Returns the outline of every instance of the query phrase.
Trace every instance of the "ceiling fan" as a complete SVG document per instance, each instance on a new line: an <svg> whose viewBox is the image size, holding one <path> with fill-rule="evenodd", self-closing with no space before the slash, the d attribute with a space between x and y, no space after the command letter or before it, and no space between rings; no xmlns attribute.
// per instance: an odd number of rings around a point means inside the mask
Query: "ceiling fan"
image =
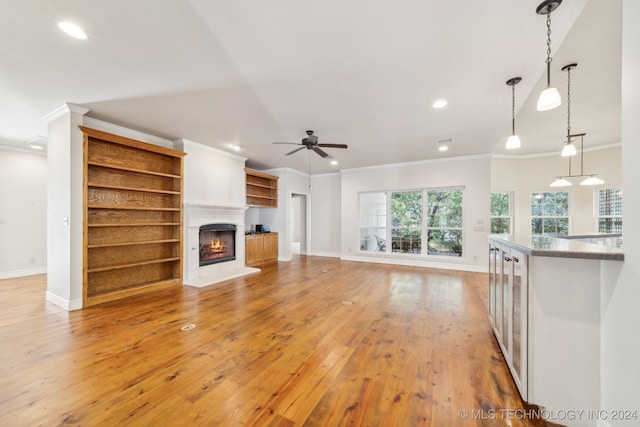
<svg viewBox="0 0 640 427"><path fill-rule="evenodd" d="M306 133L308 136L302 139L300 143L274 142L274 144L282 144L297 145L301 145L302 147L296 149L286 154L286 155L290 155L295 153L305 148L308 150L312 150L323 158L330 157L329 154L322 150L320 147L327 148L341 148L345 149L349 147L345 144L328 144L318 143L318 137L314 135L314 130L307 130Z"/></svg>

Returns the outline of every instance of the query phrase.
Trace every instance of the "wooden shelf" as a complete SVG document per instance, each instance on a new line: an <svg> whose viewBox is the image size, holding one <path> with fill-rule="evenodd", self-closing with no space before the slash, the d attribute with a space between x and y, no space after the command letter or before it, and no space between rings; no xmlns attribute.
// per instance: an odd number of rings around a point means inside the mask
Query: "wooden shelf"
<svg viewBox="0 0 640 427"><path fill-rule="evenodd" d="M180 191L173 191L161 190L145 188L139 188L122 186L110 185L97 184L93 183L88 183L88 187L96 188L100 188L122 190L144 192L163 194L181 195Z"/></svg>
<svg viewBox="0 0 640 427"><path fill-rule="evenodd" d="M152 291L159 288L182 283L183 230L182 223L183 157L184 153L80 126L84 134L84 204L85 208L83 269L84 273L83 295L84 307Z"/></svg>
<svg viewBox="0 0 640 427"><path fill-rule="evenodd" d="M151 171L142 169L132 168L122 166L112 165L105 163L93 161L88 161L87 163L88 165L102 167L111 169L131 172L157 176L166 177L174 179L180 179L183 178L179 175Z"/></svg>
<svg viewBox="0 0 640 427"><path fill-rule="evenodd" d="M88 224L88 227L128 227L151 226L178 226L182 224L178 223L146 223L142 224L138 223L101 223L99 224Z"/></svg>
<svg viewBox="0 0 640 427"><path fill-rule="evenodd" d="M276 208L278 199L278 177L254 170L253 169L245 168L246 190L246 202L247 206Z"/></svg>
<svg viewBox="0 0 640 427"><path fill-rule="evenodd" d="M129 246L162 243L179 243L181 239L166 239L162 240L138 241L114 243L101 244L87 245L87 249L102 248L112 247Z"/></svg>
<svg viewBox="0 0 640 427"><path fill-rule="evenodd" d="M120 269L152 264L157 263L171 262L180 260L180 257L172 257L174 258L157 259L146 261L133 263L119 264L97 268L91 269L88 270L88 273L92 273Z"/></svg>
<svg viewBox="0 0 640 427"><path fill-rule="evenodd" d="M88 205L87 207L90 209L96 209L127 210L150 211L169 211L180 212L182 208L163 208L143 207L133 206L111 205Z"/></svg>

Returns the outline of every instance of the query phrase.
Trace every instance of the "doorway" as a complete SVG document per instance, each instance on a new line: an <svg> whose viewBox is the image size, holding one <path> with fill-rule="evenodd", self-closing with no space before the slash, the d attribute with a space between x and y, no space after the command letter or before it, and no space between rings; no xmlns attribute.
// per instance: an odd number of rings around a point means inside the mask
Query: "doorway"
<svg viewBox="0 0 640 427"><path fill-rule="evenodd" d="M292 193L290 207L290 224L291 228L290 233L290 246L292 254L307 254L307 196L303 194L298 194Z"/></svg>

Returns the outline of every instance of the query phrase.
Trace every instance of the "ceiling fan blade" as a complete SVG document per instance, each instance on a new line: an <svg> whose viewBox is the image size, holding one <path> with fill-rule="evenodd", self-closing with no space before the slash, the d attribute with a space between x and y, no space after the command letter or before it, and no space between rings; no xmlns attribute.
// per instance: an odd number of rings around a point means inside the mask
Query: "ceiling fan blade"
<svg viewBox="0 0 640 427"><path fill-rule="evenodd" d="M307 148L303 146L303 147L298 148L286 154L286 155L290 155L295 153L301 150Z"/></svg>
<svg viewBox="0 0 640 427"><path fill-rule="evenodd" d="M299 143L282 142L271 142L274 144L279 144L296 145L304 145Z"/></svg>
<svg viewBox="0 0 640 427"><path fill-rule="evenodd" d="M347 148L349 147L345 144L319 144L316 146L321 147L339 148Z"/></svg>
<svg viewBox="0 0 640 427"><path fill-rule="evenodd" d="M314 151L322 157L325 158L330 156L325 152L316 146L316 147L313 148L313 152Z"/></svg>

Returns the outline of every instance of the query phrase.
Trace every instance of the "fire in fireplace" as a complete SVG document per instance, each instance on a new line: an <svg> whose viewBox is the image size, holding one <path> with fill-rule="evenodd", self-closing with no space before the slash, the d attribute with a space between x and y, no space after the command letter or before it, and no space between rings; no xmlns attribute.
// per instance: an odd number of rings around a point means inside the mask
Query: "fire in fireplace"
<svg viewBox="0 0 640 427"><path fill-rule="evenodd" d="M201 266L235 260L235 246L236 226L233 224L208 224L200 227L199 232L199 265Z"/></svg>

